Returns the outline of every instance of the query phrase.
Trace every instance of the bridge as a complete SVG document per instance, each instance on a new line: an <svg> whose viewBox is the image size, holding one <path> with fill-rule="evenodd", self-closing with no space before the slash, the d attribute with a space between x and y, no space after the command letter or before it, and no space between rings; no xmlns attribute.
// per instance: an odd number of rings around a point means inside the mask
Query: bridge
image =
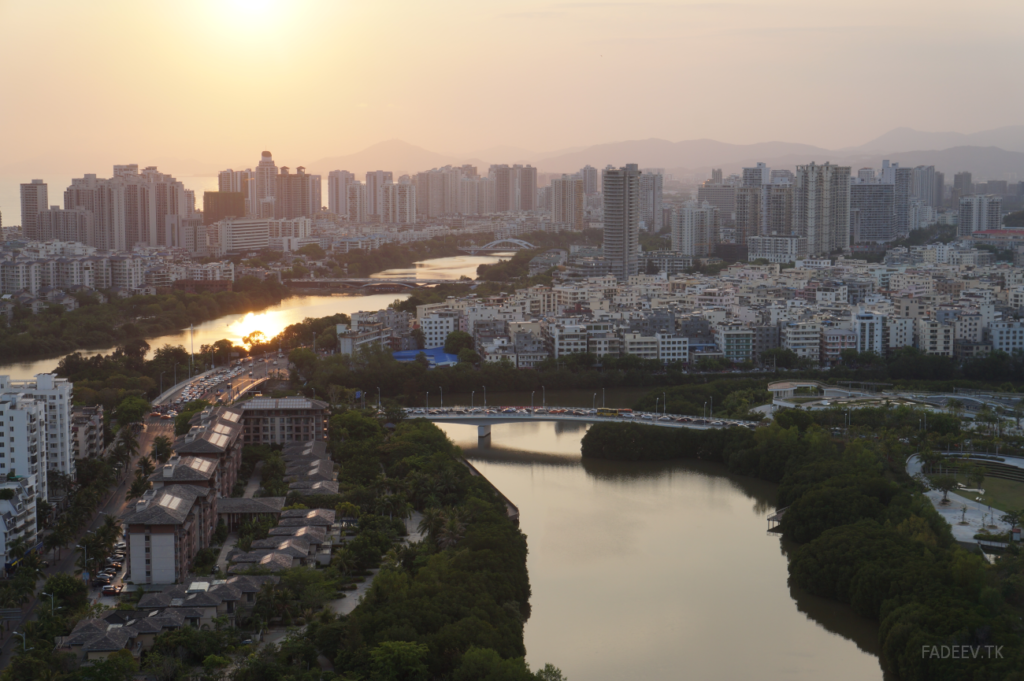
<svg viewBox="0 0 1024 681"><path fill-rule="evenodd" d="M493 241L485 245L479 246L471 243L467 244L458 243L458 250L472 254L516 251L525 250L536 250L538 247L523 240L511 238L506 238Z"/></svg>
<svg viewBox="0 0 1024 681"><path fill-rule="evenodd" d="M405 408L407 418L422 418L437 423L450 423L464 425L474 425L478 427L478 438L490 438L492 426L514 423L545 422L599 423L631 423L677 429L684 428L699 430L719 429L729 427L743 427L754 429L758 427L758 422L732 419L720 419L646 412L632 412L632 416L599 416L596 409L586 409L574 407L541 407L536 409L529 407L493 406L479 408L462 406L447 408Z"/></svg>
<svg viewBox="0 0 1024 681"><path fill-rule="evenodd" d="M317 278L313 279L286 279L283 283L292 288L328 291L376 293L401 292L440 285L453 283L452 280L434 279L392 278Z"/></svg>

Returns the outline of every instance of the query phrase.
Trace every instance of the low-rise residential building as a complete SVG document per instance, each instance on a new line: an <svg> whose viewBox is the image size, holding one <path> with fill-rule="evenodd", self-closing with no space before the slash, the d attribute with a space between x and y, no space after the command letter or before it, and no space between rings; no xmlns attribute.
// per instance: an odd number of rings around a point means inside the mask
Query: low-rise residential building
<svg viewBox="0 0 1024 681"><path fill-rule="evenodd" d="M924 318L915 318L915 333L914 344L917 349L926 354L937 355L952 357L954 353L954 327L949 324L944 324L934 319Z"/></svg>
<svg viewBox="0 0 1024 681"><path fill-rule="evenodd" d="M260 397L244 402L241 406L244 443L263 444L284 444L326 439L327 429L327 403L301 397L275 398Z"/></svg>
<svg viewBox="0 0 1024 681"><path fill-rule="evenodd" d="M815 322L790 322L780 327L781 347L796 353L798 357L818 362L820 358L821 325Z"/></svg>

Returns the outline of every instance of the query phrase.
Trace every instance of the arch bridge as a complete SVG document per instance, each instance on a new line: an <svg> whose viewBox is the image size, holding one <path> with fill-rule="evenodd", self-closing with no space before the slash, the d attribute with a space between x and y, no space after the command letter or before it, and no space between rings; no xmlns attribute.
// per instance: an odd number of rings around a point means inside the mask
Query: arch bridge
<svg viewBox="0 0 1024 681"><path fill-rule="evenodd" d="M473 254L488 252L501 252L527 250L536 250L538 247L523 240L513 238L497 239L485 245L479 246L472 244L459 244L459 250Z"/></svg>

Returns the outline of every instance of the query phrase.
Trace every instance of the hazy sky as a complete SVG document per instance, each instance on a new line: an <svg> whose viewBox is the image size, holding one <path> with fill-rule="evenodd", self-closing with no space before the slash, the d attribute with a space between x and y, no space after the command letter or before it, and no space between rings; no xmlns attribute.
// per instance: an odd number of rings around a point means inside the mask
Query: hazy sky
<svg viewBox="0 0 1024 681"><path fill-rule="evenodd" d="M310 160L351 153L394 137L435 151L466 154L501 145L543 151L628 139L658 137L674 140L710 138L737 143L777 140L836 147L860 144L896 126L971 132L1022 122L1024 91L1019 86L1024 1L1018 0L913 0L697 2L577 2L469 0L179 0L173 2L81 0L0 0L0 175L11 176L27 161L55 165L54 173L110 172L110 163L193 159L222 167L254 164L265 147L281 158Z"/></svg>

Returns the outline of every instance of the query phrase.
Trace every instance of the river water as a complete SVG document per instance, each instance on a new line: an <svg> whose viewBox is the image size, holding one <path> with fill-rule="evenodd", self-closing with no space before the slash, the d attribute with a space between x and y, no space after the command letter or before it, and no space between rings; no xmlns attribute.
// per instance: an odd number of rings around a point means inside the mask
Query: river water
<svg viewBox="0 0 1024 681"><path fill-rule="evenodd" d="M197 352L202 345L225 339L241 345L241 339L254 331L260 330L268 337L273 337L289 325L299 322L308 317L315 318L341 313L349 314L360 311L375 311L386 307L396 299L406 299L409 294L401 294L296 296L256 313L232 314L197 325L191 338L189 330L147 339L153 351L165 345L180 345L188 349L192 343ZM467 255L427 260L415 264L414 268L389 270L377 274L376 277L413 277L421 279L441 279L456 280L464 276L475 278L478 265L498 262L501 258L493 256L471 256ZM1 365L0 375L6 374L17 380L29 379L39 373L47 373L55 370L60 357ZM115 348L103 348L94 350L82 351L83 355L108 354Z"/></svg>
<svg viewBox="0 0 1024 681"><path fill-rule="evenodd" d="M729 474L723 466L704 462L637 463L582 460L579 452L584 424L533 423L493 426L490 444L479 446L475 427L446 424L442 427L480 471L520 509L522 528L528 538L532 614L524 629L528 661L534 669L548 662L560 667L569 679L600 681L643 679L648 681L761 679L766 680L883 680L878 657L878 626L842 605L811 596L788 586L788 547L767 530L767 516L774 508L776 485Z"/></svg>

